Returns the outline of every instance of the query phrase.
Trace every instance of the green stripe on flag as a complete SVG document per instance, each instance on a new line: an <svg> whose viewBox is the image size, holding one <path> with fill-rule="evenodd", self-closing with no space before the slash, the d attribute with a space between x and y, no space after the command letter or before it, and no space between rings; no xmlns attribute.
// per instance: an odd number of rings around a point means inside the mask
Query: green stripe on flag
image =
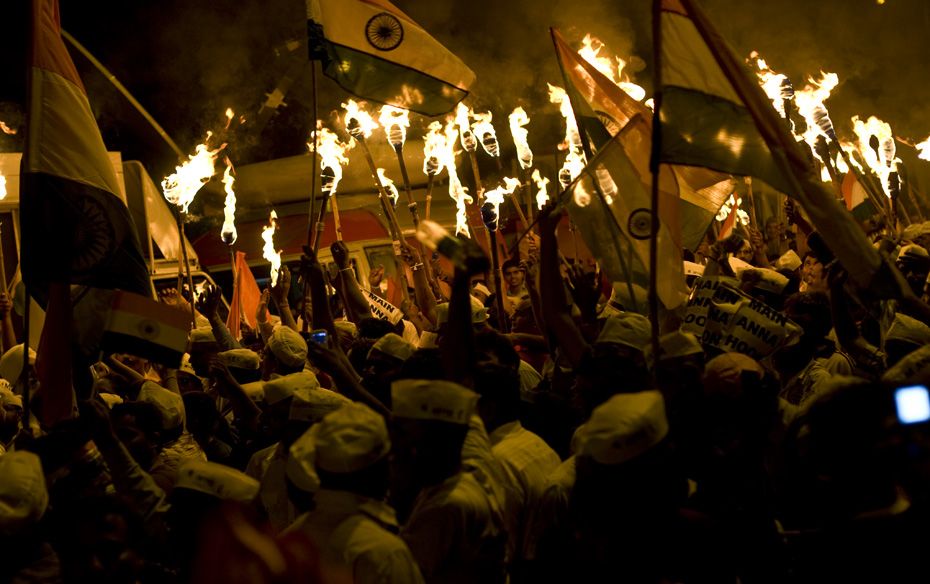
<svg viewBox="0 0 930 584"><path fill-rule="evenodd" d="M326 42L327 61L323 72L347 91L361 98L394 105L402 105L407 109L428 116L434 116L448 113L463 99L467 96L468 92L422 72L372 55L330 42Z"/></svg>
<svg viewBox="0 0 930 584"><path fill-rule="evenodd" d="M667 85L663 90L660 114L661 118L662 162L699 166L734 174L760 177L776 190L791 191L771 157L770 150L756 128L754 121L747 109L722 98L694 90Z"/></svg>

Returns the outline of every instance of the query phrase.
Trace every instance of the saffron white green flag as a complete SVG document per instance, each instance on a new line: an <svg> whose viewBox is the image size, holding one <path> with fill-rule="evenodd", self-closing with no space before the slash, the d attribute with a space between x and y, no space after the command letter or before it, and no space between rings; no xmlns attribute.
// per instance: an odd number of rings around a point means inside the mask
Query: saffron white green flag
<svg viewBox="0 0 930 584"><path fill-rule="evenodd" d="M660 131L655 163L697 166L757 178L798 201L807 213L811 222L853 278L883 298L901 293L885 270L881 258L852 217L823 185L761 89L694 0L654 0L657 18L654 24L659 50L656 86L660 95L656 102Z"/></svg>
<svg viewBox="0 0 930 584"><path fill-rule="evenodd" d="M322 57L324 73L346 90L362 98L403 108L430 116L448 113L468 94L468 89L475 79L475 74L458 58L403 12L386 0L307 0L308 31L311 55Z"/></svg>

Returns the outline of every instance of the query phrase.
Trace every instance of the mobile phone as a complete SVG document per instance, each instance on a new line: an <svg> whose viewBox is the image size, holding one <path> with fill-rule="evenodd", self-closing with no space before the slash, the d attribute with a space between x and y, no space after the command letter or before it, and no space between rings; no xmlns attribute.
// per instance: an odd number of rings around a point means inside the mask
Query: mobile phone
<svg viewBox="0 0 930 584"><path fill-rule="evenodd" d="M930 390L925 386L918 385L914 386L901 387L895 390L895 402L898 420L903 424L915 424L930 421Z"/></svg>
<svg viewBox="0 0 930 584"><path fill-rule="evenodd" d="M328 333L325 329L318 329L310 332L310 339L317 344L324 345L327 343Z"/></svg>

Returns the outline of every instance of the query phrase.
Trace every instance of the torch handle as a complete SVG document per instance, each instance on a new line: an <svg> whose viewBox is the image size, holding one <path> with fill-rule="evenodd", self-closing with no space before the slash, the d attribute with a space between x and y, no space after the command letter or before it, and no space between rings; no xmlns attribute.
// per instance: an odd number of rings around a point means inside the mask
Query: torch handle
<svg viewBox="0 0 930 584"><path fill-rule="evenodd" d="M336 197L330 196L329 199L332 210L336 241L343 241L343 238L341 230L341 221Z"/></svg>
<svg viewBox="0 0 930 584"><path fill-rule="evenodd" d="M318 252L320 246L325 225L325 216L328 202L331 198L330 191L324 191L317 217L316 226L316 232L313 245L314 254Z"/></svg>
<svg viewBox="0 0 930 584"><path fill-rule="evenodd" d="M527 229L535 223L534 212L534 196L531 183L531 177L529 167L522 168L522 181L521 185L523 191L526 195L527 213L527 218L529 222L527 225Z"/></svg>
<svg viewBox="0 0 930 584"><path fill-rule="evenodd" d="M497 246L492 244L490 247L493 274L496 291L496 302L498 313L499 332L504 333L508 332L508 326L507 316L504 305L504 291L501 274L499 255ZM495 236L490 236L496 240L496 229L487 228L489 234L493 232Z"/></svg>
<svg viewBox="0 0 930 584"><path fill-rule="evenodd" d="M372 177L378 190L382 206L388 219L392 234L392 238L396 241L400 241L402 232L399 226L393 206L387 193L378 175L375 164L364 136L360 136L355 139L361 144L364 154L369 166Z"/></svg>
<svg viewBox="0 0 930 584"><path fill-rule="evenodd" d="M192 327L196 327L196 321L194 289L187 250L184 231L184 226L180 211L175 215L179 234L179 241L188 284L190 293L190 302L192 323Z"/></svg>
<svg viewBox="0 0 930 584"><path fill-rule="evenodd" d="M531 226L530 225L519 201L519 197L515 194L510 197L510 199L524 228L527 229ZM525 188L521 184L521 189Z"/></svg>
<svg viewBox="0 0 930 584"><path fill-rule="evenodd" d="M475 184L475 195L474 200L476 205L480 207L484 193L484 189L482 183L476 155L474 151L469 151L469 157Z"/></svg>
<svg viewBox="0 0 930 584"><path fill-rule="evenodd" d="M882 200L887 198L882 194L875 191L872 181L861 172L851 159L848 153L842 147L837 147L847 166L854 174L878 212L883 212L890 227L894 225L887 204Z"/></svg>
<svg viewBox="0 0 930 584"><path fill-rule="evenodd" d="M434 175L428 173L427 178L427 186L425 200L425 219L430 221L431 211L431 206L432 194L434 183Z"/></svg>

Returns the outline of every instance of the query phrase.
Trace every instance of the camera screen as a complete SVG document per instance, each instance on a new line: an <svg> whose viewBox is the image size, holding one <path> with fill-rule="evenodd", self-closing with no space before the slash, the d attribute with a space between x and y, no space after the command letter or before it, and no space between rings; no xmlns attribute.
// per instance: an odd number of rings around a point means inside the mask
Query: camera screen
<svg viewBox="0 0 930 584"><path fill-rule="evenodd" d="M311 338L315 343L320 344L325 344L327 339L327 331L316 331L310 334Z"/></svg>
<svg viewBox="0 0 930 584"><path fill-rule="evenodd" d="M906 424L925 422L930 420L930 392L926 386L911 386L897 389L895 393L895 400L898 418L901 423Z"/></svg>

